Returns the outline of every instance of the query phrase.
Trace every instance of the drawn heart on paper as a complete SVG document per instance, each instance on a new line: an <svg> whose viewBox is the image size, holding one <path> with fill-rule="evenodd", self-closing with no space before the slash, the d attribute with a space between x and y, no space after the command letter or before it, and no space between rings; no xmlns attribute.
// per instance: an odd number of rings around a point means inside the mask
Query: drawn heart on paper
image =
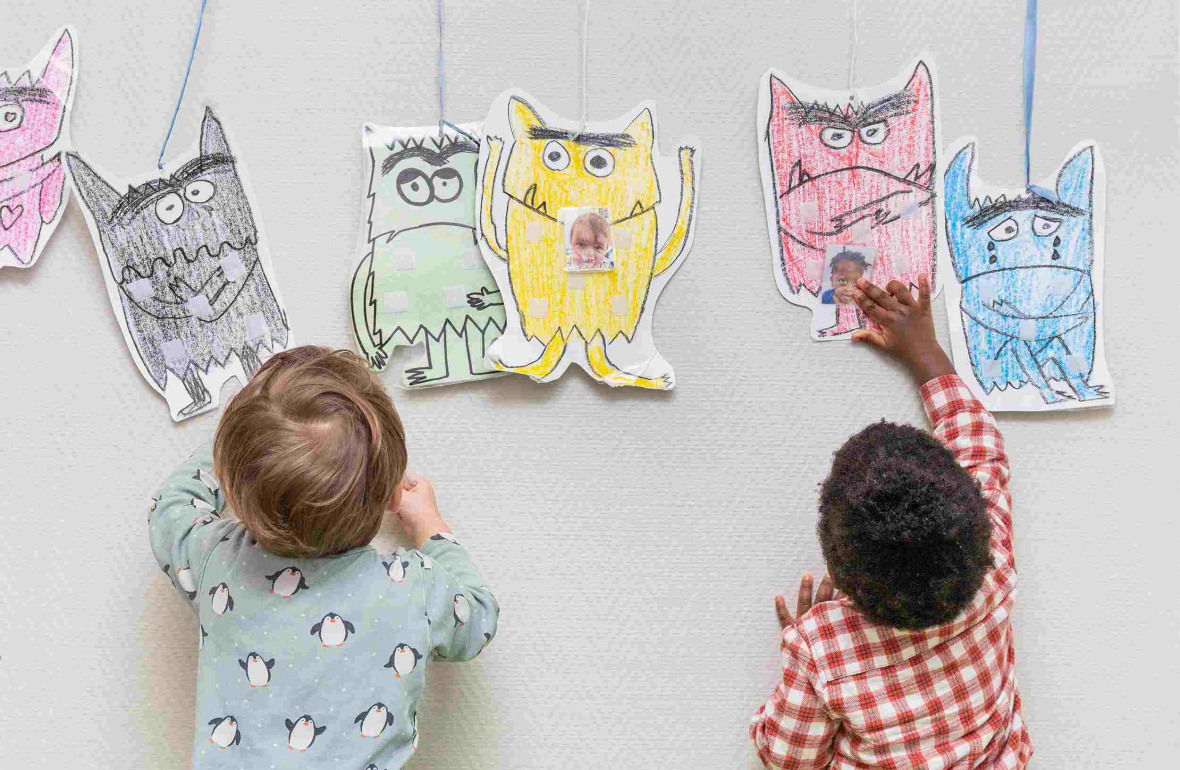
<svg viewBox="0 0 1180 770"><path fill-rule="evenodd" d="M5 230L10 229L22 215L23 211L23 205L18 205L11 207L5 205L0 207L0 226Z"/></svg>

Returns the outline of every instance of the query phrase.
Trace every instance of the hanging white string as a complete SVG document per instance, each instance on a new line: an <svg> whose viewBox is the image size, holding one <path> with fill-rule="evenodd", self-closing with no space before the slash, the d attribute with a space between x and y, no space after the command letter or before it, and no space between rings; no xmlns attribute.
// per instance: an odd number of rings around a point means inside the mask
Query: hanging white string
<svg viewBox="0 0 1180 770"><path fill-rule="evenodd" d="M578 137L585 133L588 114L588 87L587 64L588 32L588 25L590 0L584 0L581 28L581 114L580 127Z"/></svg>
<svg viewBox="0 0 1180 770"><path fill-rule="evenodd" d="M445 113L445 89L446 83L444 49L444 0L437 0L438 42L437 69L438 109L440 134L442 133Z"/></svg>
<svg viewBox="0 0 1180 770"><path fill-rule="evenodd" d="M848 89L850 93L850 101L855 102L855 91L854 87L857 50L858 48L857 0L849 0L849 12L851 31L851 51L849 63L848 78Z"/></svg>

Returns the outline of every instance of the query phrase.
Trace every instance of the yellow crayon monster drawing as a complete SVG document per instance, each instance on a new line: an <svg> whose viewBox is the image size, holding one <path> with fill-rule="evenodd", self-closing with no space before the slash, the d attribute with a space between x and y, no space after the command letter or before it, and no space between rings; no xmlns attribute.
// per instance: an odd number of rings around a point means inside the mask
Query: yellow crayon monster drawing
<svg viewBox="0 0 1180 770"><path fill-rule="evenodd" d="M483 253L499 284L509 311L507 330L486 352L493 367L547 381L560 376L570 363L577 363L597 379L611 385L670 390L674 383L673 369L656 350L650 333L656 297L690 248L694 226L699 157L696 146L682 146L675 158L658 155L652 107L644 105L620 131L621 120L610 127L616 130L562 128L528 96L510 91L494 101L485 129L487 138L481 151L480 230ZM562 211L588 207L606 211L614 257L608 269L580 272L567 265L569 229L563 224ZM670 197L669 206L660 206L662 193ZM662 246L657 234L666 234Z"/></svg>

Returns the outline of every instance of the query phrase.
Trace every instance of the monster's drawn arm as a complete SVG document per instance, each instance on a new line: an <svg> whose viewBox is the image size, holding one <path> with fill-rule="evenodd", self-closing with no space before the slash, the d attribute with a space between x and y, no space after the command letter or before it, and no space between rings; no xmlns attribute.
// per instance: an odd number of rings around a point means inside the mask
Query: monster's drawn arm
<svg viewBox="0 0 1180 770"><path fill-rule="evenodd" d="M49 172L42 183L40 199L40 215L44 223L48 224L54 219L60 207L63 194L65 179L60 153L48 161L44 166L49 168Z"/></svg>
<svg viewBox="0 0 1180 770"><path fill-rule="evenodd" d="M679 154L681 177L681 199L676 224L669 238L657 255L655 262L653 275L659 275L670 267L681 254L688 239L695 210L696 179L693 158L696 149L689 147L682 147Z"/></svg>
<svg viewBox="0 0 1180 770"><path fill-rule="evenodd" d="M481 287L479 291L469 293L466 295L469 306L477 310L481 310L497 306L504 306L500 290L487 287ZM489 300L490 297L497 298Z"/></svg>
<svg viewBox="0 0 1180 770"><path fill-rule="evenodd" d="M373 253L371 249L362 259L354 274L351 290L352 325L359 353L365 357L371 368L377 371L383 370L388 361L388 355L381 344L376 343L374 335L379 339L384 337L376 322L376 299L374 295L375 276L372 269Z"/></svg>
<svg viewBox="0 0 1180 770"><path fill-rule="evenodd" d="M485 240L495 255L504 261L508 261L508 254L499 244L492 212L495 179L503 149L503 140L496 137L488 137L486 141L488 146L488 160L484 170L482 182L481 228Z"/></svg>

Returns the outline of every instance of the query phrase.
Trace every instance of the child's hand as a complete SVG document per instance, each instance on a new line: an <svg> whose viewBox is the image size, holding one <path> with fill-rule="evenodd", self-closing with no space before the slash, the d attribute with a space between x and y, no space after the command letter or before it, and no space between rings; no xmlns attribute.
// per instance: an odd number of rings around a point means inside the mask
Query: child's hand
<svg viewBox="0 0 1180 770"><path fill-rule="evenodd" d="M435 494L431 482L421 475L408 469L402 482L401 501L396 513L407 534L418 548L432 536L441 531L450 533L450 529L439 513Z"/></svg>
<svg viewBox="0 0 1180 770"><path fill-rule="evenodd" d="M916 301L906 285L899 281L890 281L884 291L863 277L857 281L856 303L867 316L882 327L881 331L858 330L852 334L852 341L872 344L903 363L920 384L954 371L951 361L937 342L931 309L929 277L921 275L918 282L919 296Z"/></svg>
<svg viewBox="0 0 1180 770"><path fill-rule="evenodd" d="M783 595L775 596L775 607L782 630L792 625L800 618L808 612L814 604L836 600L842 596L834 587L829 575L825 573L813 598L812 593L812 576L806 573L802 576L797 597L796 612L794 618L788 610Z"/></svg>

